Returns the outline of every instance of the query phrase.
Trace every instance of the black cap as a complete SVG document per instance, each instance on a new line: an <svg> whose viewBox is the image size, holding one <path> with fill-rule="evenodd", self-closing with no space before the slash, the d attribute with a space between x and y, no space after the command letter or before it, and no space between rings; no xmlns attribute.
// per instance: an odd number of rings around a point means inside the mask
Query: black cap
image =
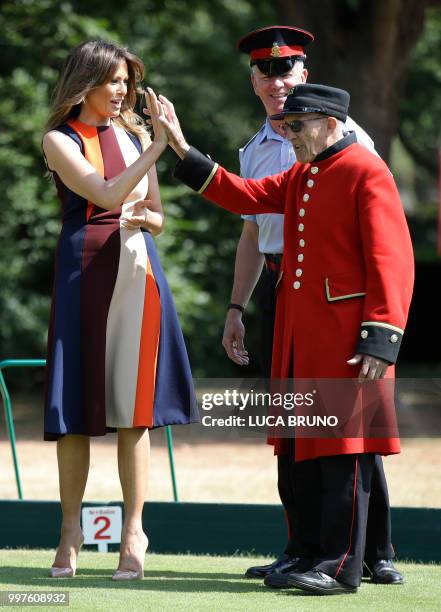
<svg viewBox="0 0 441 612"><path fill-rule="evenodd" d="M346 121L349 106L350 96L348 92L344 90L324 85L316 84L309 84L305 83L294 86L289 92L282 112L269 118L275 120L283 119L285 115L291 114L308 113L318 113L334 117L342 121Z"/></svg>
<svg viewBox="0 0 441 612"><path fill-rule="evenodd" d="M294 27L277 25L261 28L251 32L246 35L238 41L237 46L240 51L250 54L251 60L270 59L275 60L279 58L288 57L298 55L303 56L305 46L314 40L314 36L310 32Z"/></svg>

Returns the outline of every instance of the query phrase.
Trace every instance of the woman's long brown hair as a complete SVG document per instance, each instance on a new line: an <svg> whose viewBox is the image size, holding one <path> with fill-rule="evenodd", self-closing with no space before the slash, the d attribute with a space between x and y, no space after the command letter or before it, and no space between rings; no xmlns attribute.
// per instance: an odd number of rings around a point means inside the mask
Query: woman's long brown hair
<svg viewBox="0 0 441 612"><path fill-rule="evenodd" d="M66 59L58 82L54 91L52 105L45 128L45 133L65 123L68 119L75 118L79 115L82 102L91 90L110 81L121 61L126 60L128 71L127 93L122 103L120 115L113 120L122 127L137 136L144 145L149 138L141 118L133 110L136 104L137 84L144 78L144 66L141 60L124 48L103 40L92 40L81 44L74 48Z"/></svg>

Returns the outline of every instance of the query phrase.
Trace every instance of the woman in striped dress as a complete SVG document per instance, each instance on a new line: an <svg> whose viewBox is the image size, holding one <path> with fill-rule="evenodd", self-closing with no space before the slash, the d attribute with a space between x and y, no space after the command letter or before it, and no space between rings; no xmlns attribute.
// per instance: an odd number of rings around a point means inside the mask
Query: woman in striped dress
<svg viewBox="0 0 441 612"><path fill-rule="evenodd" d="M170 424L185 424L199 420L186 350L174 306L152 239L163 228L163 214L154 164L168 144L160 124L154 121L155 141L151 141L140 119L134 112L137 82L143 78L143 63L125 49L104 41L90 41L75 48L67 58L55 92L53 105L43 140L43 148L48 167L53 176L60 201L63 222L55 259L55 278L48 341L48 360L45 417L45 440L57 440L62 519L61 538L51 573L54 578L75 576L77 554L83 540L80 524L80 511L89 468L89 439L115 430L118 435L118 464L124 502L124 523L122 531L119 566L112 579L137 579L143 576L144 557L148 542L142 527L142 512L146 489L149 452L149 429ZM162 112L152 93L148 102Z"/></svg>

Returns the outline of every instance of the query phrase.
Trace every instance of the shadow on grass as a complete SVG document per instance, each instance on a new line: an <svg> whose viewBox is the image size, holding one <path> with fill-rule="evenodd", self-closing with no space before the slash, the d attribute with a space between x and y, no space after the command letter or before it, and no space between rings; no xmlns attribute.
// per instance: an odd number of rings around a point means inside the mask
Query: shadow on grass
<svg viewBox="0 0 441 612"><path fill-rule="evenodd" d="M78 570L75 578L55 579L48 576L48 568L35 567L29 568L8 566L0 568L0 584L7 584L20 585L29 589L36 587L43 587L62 591L67 588L83 589L121 589L191 593L201 593L205 592L214 593L264 593L280 595L312 595L295 589L277 591L267 588L259 581L247 579L241 575L229 573L217 573L146 570L144 581L112 581L111 578L114 568L94 569L83 568Z"/></svg>

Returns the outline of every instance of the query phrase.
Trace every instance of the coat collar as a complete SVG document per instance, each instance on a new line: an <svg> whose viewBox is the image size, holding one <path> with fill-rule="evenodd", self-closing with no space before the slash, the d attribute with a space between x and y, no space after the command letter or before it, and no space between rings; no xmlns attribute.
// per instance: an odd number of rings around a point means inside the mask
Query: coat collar
<svg viewBox="0 0 441 612"><path fill-rule="evenodd" d="M323 161L353 144L357 142L356 133L351 131L347 134L341 139L323 151L315 157L314 162L318 162Z"/></svg>

